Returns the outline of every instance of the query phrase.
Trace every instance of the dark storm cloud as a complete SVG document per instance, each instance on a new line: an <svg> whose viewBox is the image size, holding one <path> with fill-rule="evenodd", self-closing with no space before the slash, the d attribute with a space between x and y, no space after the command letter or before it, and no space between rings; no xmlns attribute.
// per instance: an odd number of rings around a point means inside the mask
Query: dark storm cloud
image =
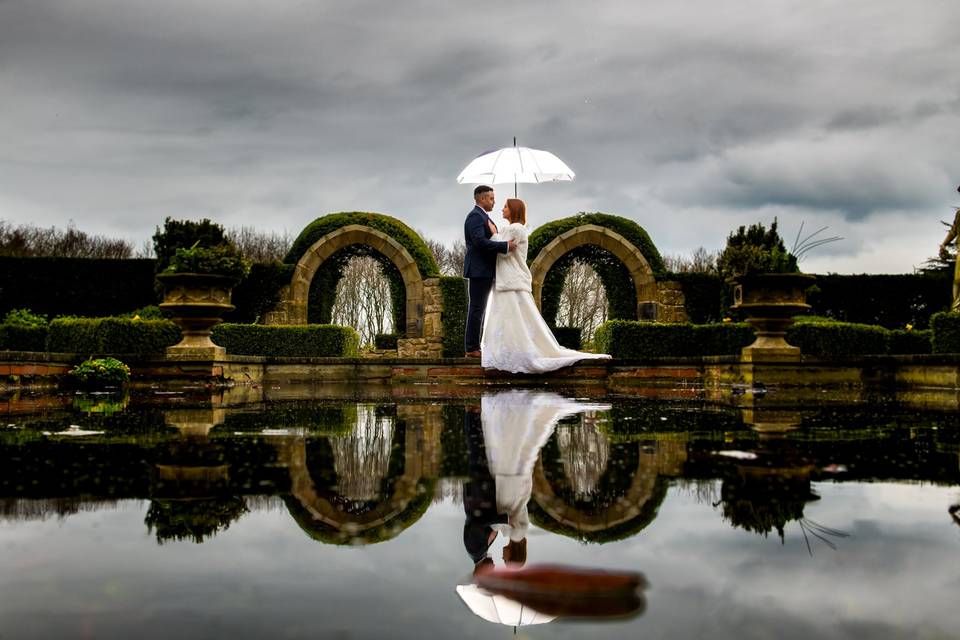
<svg viewBox="0 0 960 640"><path fill-rule="evenodd" d="M876 231L876 216L898 215L902 222L930 220L934 245L960 162L960 98L950 80L960 47L950 25L960 24L960 9L943 3L850 2L840 11L827 1L797 9L786 2L694 3L500 3L468 9L442 2L263 3L183 0L159 4L97 0L84 2L16 0L0 4L0 86L9 98L0 104L0 217L62 225L72 217L82 229L145 238L165 215L211 215L223 222L297 231L313 217L332 210L365 209L391 213L447 242L455 239L470 193L453 178L476 153L512 142L549 149L567 161L579 175L575 183L523 187L536 223L581 210L603 210L638 219L667 254L720 245L731 227L792 210L853 227L847 232L865 238ZM907 270L927 256L919 245L897 263L857 252L870 241L847 247L864 269Z"/></svg>

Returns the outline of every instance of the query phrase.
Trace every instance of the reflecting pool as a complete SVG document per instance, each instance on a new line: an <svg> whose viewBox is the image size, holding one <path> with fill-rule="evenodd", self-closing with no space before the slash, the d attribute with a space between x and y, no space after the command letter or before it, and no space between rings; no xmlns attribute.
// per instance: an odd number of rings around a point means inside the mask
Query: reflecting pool
<svg viewBox="0 0 960 640"><path fill-rule="evenodd" d="M639 397L513 388L460 390L456 393L323 394L276 391L270 399L226 402L201 389L93 396L12 397L0 402L0 638L326 638L644 637L649 638L948 638L960 635L960 571L960 413L882 399L843 404L730 395L718 400L654 393ZM635 580L613 598L602 590L625 576Z"/></svg>

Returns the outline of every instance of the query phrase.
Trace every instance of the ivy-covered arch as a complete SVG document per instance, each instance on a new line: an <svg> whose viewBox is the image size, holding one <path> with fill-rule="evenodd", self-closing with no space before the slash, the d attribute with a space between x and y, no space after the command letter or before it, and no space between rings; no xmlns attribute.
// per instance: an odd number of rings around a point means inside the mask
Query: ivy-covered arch
<svg viewBox="0 0 960 640"><path fill-rule="evenodd" d="M267 324L304 324L308 322L329 323L337 285L349 260L357 256L371 256L380 264L386 277L390 283L395 331L410 337L422 337L424 329L424 280L439 277L439 269L427 245L418 234L400 220L383 214L364 212L341 212L324 216L307 225L294 242L283 262L295 265L290 285L284 288L278 306L266 319Z"/></svg>
<svg viewBox="0 0 960 640"><path fill-rule="evenodd" d="M608 214L583 212L576 215L544 224L532 232L529 239L528 260L533 278L533 295L545 319L551 325L555 323L561 291L568 270L575 260L586 262L596 271L604 286L609 303L608 315L609 319L638 319L639 303L657 300L655 277L666 273L662 257L644 229L630 219Z"/></svg>

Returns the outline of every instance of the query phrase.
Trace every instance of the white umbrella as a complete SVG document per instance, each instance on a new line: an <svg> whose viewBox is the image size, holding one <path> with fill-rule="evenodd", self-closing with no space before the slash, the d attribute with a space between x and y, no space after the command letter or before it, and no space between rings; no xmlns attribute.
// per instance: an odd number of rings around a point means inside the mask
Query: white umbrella
<svg viewBox="0 0 960 640"><path fill-rule="evenodd" d="M458 184L471 183L496 184L514 182L516 195L516 183L537 183L559 181L572 181L576 175L563 161L548 151L516 146L516 138L513 146L483 153L468 164L457 178Z"/></svg>
<svg viewBox="0 0 960 640"><path fill-rule="evenodd" d="M514 627L548 623L556 618L553 616L545 615L504 596L493 594L473 584L456 586L457 594L474 614L488 621Z"/></svg>

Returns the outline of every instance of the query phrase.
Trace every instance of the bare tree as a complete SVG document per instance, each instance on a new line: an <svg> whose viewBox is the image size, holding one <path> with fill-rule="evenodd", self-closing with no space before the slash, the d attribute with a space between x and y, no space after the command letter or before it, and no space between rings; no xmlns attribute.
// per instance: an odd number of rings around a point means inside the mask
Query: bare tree
<svg viewBox="0 0 960 640"><path fill-rule="evenodd" d="M670 255L664 255L663 258L667 271L674 273L710 273L714 274L718 273L717 263L721 251L710 251L701 246L695 250L688 256L678 254Z"/></svg>
<svg viewBox="0 0 960 640"><path fill-rule="evenodd" d="M88 234L77 229L73 221L70 221L66 230L60 230L55 227L43 228L28 224L17 225L0 219L0 255L12 257L51 257L125 259L131 257L134 252L132 244L126 240Z"/></svg>
<svg viewBox="0 0 960 640"><path fill-rule="evenodd" d="M458 276L463 274L463 266L466 250L465 244L463 240L456 240L451 247L447 247L438 241L428 238L422 233L420 233L431 252L435 260L442 275L451 276Z"/></svg>
<svg viewBox="0 0 960 640"><path fill-rule="evenodd" d="M576 259L567 272L559 302L556 320L558 326L580 327L582 331L583 342L591 342L596 328L607 320L608 301L601 279L594 269L585 262Z"/></svg>
<svg viewBox="0 0 960 640"><path fill-rule="evenodd" d="M241 226L227 229L225 235L240 251L246 258L255 262L264 262L281 261L292 246L293 240L289 232L263 231L251 226Z"/></svg>
<svg viewBox="0 0 960 640"><path fill-rule="evenodd" d="M344 268L342 277L337 286L332 313L332 323L355 328L360 335L361 345L367 346L373 344L375 335L393 332L392 311L392 302L389 282L383 273L379 263L373 258L366 256L358 256L350 259Z"/></svg>

